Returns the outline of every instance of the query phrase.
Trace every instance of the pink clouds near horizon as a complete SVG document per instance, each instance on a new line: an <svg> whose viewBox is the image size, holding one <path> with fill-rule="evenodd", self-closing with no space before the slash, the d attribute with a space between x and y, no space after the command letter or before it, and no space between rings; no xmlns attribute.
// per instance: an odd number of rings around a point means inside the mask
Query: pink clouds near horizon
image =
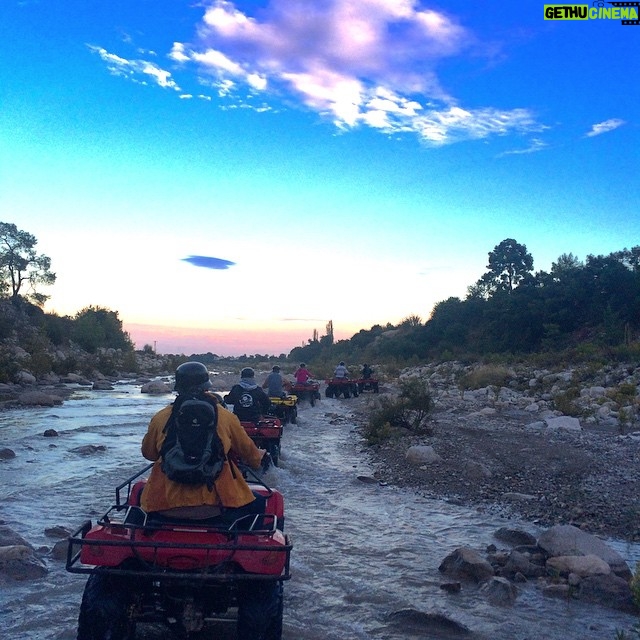
<svg viewBox="0 0 640 640"><path fill-rule="evenodd" d="M189 354L212 353L222 356L232 356L262 354L274 355L287 354L294 348L307 343L313 331L306 328L277 329L263 330L171 327L156 325L124 323L124 330L128 332L137 349L141 349L146 345L150 345L160 354Z"/></svg>

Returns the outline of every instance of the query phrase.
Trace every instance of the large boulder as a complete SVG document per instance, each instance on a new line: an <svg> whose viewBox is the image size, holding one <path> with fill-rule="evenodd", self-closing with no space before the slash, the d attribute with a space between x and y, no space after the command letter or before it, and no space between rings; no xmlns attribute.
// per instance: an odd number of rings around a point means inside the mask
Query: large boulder
<svg viewBox="0 0 640 640"><path fill-rule="evenodd" d="M615 551L606 545L602 540L571 525L556 525L542 533L538 540L538 544L550 557L565 556L581 556L594 555L606 562L614 573L627 581L631 579L632 574L625 560Z"/></svg>
<svg viewBox="0 0 640 640"><path fill-rule="evenodd" d="M499 606L508 606L513 604L517 598L518 592L517 587L504 577L493 577L481 587L482 591L487 595L488 600L492 605Z"/></svg>
<svg viewBox="0 0 640 640"><path fill-rule="evenodd" d="M596 603L620 610L635 614L638 614L638 607L635 603L632 591L629 582L623 578L610 574L605 575L594 575L581 580L578 586L578 597L583 600Z"/></svg>
<svg viewBox="0 0 640 640"><path fill-rule="evenodd" d="M63 399L59 396L50 394L36 390L30 390L32 391L27 391L19 395L18 401L21 405L28 406L46 406L51 407L63 404Z"/></svg>
<svg viewBox="0 0 640 640"><path fill-rule="evenodd" d="M407 462L417 465L431 464L440 462L442 459L435 451L432 446L424 445L416 445L409 448L406 453L406 458Z"/></svg>
<svg viewBox="0 0 640 640"><path fill-rule="evenodd" d="M153 380L141 386L141 393L145 393L155 395L167 394L173 392L173 386L165 381L159 380Z"/></svg>
<svg viewBox="0 0 640 640"><path fill-rule="evenodd" d="M462 547L457 549L443 560L439 567L439 571L452 577L469 579L479 583L489 579L494 576L494 570L491 564L473 549L466 547Z"/></svg>
<svg viewBox="0 0 640 640"><path fill-rule="evenodd" d="M6 546L0 546L0 574L11 578L15 580L24 580L40 578L48 573L48 569L42 560L36 556L34 550L28 546L22 545L10 545Z"/></svg>
<svg viewBox="0 0 640 640"><path fill-rule="evenodd" d="M594 554L589 554L582 556L558 556L549 558L546 563L546 567L561 575L566 575L573 574L582 578L594 575L606 575L611 573L611 568L609 564Z"/></svg>

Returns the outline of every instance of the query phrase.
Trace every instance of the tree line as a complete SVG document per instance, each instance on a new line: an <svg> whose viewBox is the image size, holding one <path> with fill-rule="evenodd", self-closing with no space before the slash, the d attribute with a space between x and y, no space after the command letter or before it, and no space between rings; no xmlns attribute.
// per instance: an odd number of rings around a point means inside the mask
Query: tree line
<svg viewBox="0 0 640 640"><path fill-rule="evenodd" d="M319 372L329 371L337 361L395 363L401 366L428 361L485 359L493 355L525 356L533 354L567 355L586 357L594 353L640 354L640 245L603 255L588 255L583 262L571 253L560 255L548 271L533 272L534 261L526 246L508 237L488 253L487 271L474 283L469 286L465 298L451 297L436 304L426 323L417 315L408 316L397 325L389 323L361 330L347 340L335 341L333 323L329 320L321 337L316 330L305 345L295 348L286 356L289 361L312 363ZM32 352L73 342L89 354L112 348L133 354L134 346L116 311L89 305L72 316L45 313L42 308L48 298L40 288L55 284L56 276L51 270L51 259L36 252L37 239L31 234L18 229L15 224L0 222L0 346L12 341ZM0 374L4 356L0 349ZM153 351L148 344L144 351Z"/></svg>
<svg viewBox="0 0 640 640"><path fill-rule="evenodd" d="M487 271L469 287L465 298L451 297L436 304L429 319L424 323L417 315L406 318L398 325L375 325L368 330L362 330L349 339L322 345L322 339L309 340L309 344L293 349L290 358L321 363L341 360L357 362L394 360L398 362L479 359L492 355L525 356L533 354L562 354L588 357L589 353L619 352L628 354L638 348L637 338L640 331L640 245L605 255L589 255L583 262L571 253L563 254L553 263L549 272L533 270L534 261L526 246L508 237L488 253Z"/></svg>

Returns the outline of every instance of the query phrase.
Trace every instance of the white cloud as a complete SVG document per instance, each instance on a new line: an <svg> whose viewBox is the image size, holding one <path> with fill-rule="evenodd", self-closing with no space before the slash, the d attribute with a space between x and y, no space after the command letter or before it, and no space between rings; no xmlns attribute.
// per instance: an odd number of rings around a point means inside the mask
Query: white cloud
<svg viewBox="0 0 640 640"><path fill-rule="evenodd" d="M244 13L228 0L210 0L198 30L198 42L188 45L174 43L170 57L181 63L192 62L213 79L209 83L219 88L219 95L229 96L233 87L235 97L243 86L250 93L292 95L307 107L329 118L341 129L366 125L387 133L414 132L429 144L443 144L469 138L478 138L539 129L532 114L524 109L501 110L496 108L462 109L441 85L436 74L437 63L445 58L462 54L473 39L473 35L446 13L422 7L418 0L313 0L273 0L253 15Z"/></svg>
<svg viewBox="0 0 640 640"><path fill-rule="evenodd" d="M534 137L531 141L528 147L521 149L517 149L506 151L500 154L499 153L499 157L510 155L518 155L534 153L542 150L547 148L548 144L540 139Z"/></svg>
<svg viewBox="0 0 640 640"><path fill-rule="evenodd" d="M250 15L240 10L230 0L205 0L205 11L194 43L174 42L168 57L182 67L190 64L196 66L201 84L214 88L227 103L224 108L236 106L253 108L251 98L262 97L262 111L272 108L266 103L269 98L285 96L328 118L341 130L367 126L388 134L414 133L429 145L441 145L462 140L542 130L527 109L463 108L440 83L436 71L439 62L445 58L463 55L475 37L447 13L425 8L416 0L273 0ZM125 59L93 46L112 72L138 82L150 79L159 86L182 92L171 73L150 62ZM596 125L590 135L596 135L619 125L617 120Z"/></svg>
<svg viewBox="0 0 640 640"><path fill-rule="evenodd" d="M627 123L623 120L615 118L613 119L609 119L600 123L594 124L589 132L585 134L587 138L588 137L592 137L600 135L609 132Z"/></svg>
<svg viewBox="0 0 640 640"><path fill-rule="evenodd" d="M88 45L90 50L97 54L107 65L108 70L115 75L119 75L144 84L150 77L159 87L168 88L180 92L181 90L179 86L173 79L171 73L150 62L142 60L129 60L108 52L103 48L91 45Z"/></svg>

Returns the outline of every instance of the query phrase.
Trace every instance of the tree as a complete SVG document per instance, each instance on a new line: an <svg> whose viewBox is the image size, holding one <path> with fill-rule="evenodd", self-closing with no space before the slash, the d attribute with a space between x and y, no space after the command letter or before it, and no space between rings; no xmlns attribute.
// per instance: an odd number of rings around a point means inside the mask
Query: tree
<svg viewBox="0 0 640 640"><path fill-rule="evenodd" d="M331 347L334 343L334 337L333 324L332 320L329 320L326 326L326 334L320 338L320 344L324 347Z"/></svg>
<svg viewBox="0 0 640 640"><path fill-rule="evenodd" d="M51 261L47 256L37 254L35 250L37 240L32 234L18 229L15 224L0 222L0 294L8 295L13 304L18 304L21 297L41 307L49 297L36 291L36 286L41 285L49 286L55 283L56 275L50 271ZM23 293L25 284L28 288L27 292Z"/></svg>
<svg viewBox="0 0 640 640"><path fill-rule="evenodd" d="M577 270L583 268L583 263L572 253L567 254L565 253L559 256L556 262L552 262L551 273L555 280L560 280L568 274L572 274Z"/></svg>
<svg viewBox="0 0 640 640"><path fill-rule="evenodd" d="M91 353L95 353L98 348L106 348L121 349L125 351L134 350L129 334L122 329L122 322L118 316L118 312L111 311L105 308L89 306L78 312L75 317L73 338L82 348Z"/></svg>
<svg viewBox="0 0 640 640"><path fill-rule="evenodd" d="M422 318L416 314L412 314L402 319L399 326L406 327L418 327L422 325Z"/></svg>
<svg viewBox="0 0 640 640"><path fill-rule="evenodd" d="M520 283L526 277L530 275L533 269L533 257L527 251L526 245L520 244L513 239L508 238L499 243L489 255L488 272L478 282L478 286L488 286L494 291L505 291L510 294Z"/></svg>

